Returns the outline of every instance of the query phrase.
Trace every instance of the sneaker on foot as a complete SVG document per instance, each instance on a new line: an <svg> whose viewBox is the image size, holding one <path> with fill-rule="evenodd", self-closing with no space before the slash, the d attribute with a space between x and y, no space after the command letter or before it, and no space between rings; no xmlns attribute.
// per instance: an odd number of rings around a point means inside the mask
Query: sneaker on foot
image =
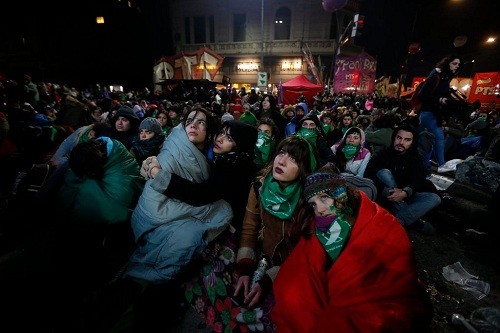
<svg viewBox="0 0 500 333"><path fill-rule="evenodd" d="M419 219L411 225L413 229L423 234L430 235L431 235L435 234L435 230L434 226L430 223L422 219Z"/></svg>

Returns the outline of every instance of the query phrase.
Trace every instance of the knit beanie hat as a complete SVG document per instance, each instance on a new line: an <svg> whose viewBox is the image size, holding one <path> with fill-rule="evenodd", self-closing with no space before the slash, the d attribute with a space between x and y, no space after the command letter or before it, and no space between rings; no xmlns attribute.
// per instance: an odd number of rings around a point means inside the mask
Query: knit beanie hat
<svg viewBox="0 0 500 333"><path fill-rule="evenodd" d="M229 113L227 112L223 114L221 118L221 122L224 122L230 120L234 120L234 117Z"/></svg>
<svg viewBox="0 0 500 333"><path fill-rule="evenodd" d="M254 114L250 111L246 111L240 116L239 120L249 124L253 126L255 126L257 122L257 119Z"/></svg>
<svg viewBox="0 0 500 333"><path fill-rule="evenodd" d="M139 118L133 110L132 108L126 105L122 105L117 111L116 115L115 116L116 118L120 116L123 117L124 117L132 121L136 121L140 120Z"/></svg>
<svg viewBox="0 0 500 333"><path fill-rule="evenodd" d="M306 178L303 195L306 201L318 194L323 193L329 193L339 186L339 182L340 178L337 174L317 172L309 175Z"/></svg>
<svg viewBox="0 0 500 333"><path fill-rule="evenodd" d="M158 135L162 134L162 130L161 125L157 119L151 117L147 117L140 123L139 130L145 129L146 130L153 132Z"/></svg>
<svg viewBox="0 0 500 333"><path fill-rule="evenodd" d="M230 120L224 123L224 127L229 127L231 136L235 142L240 151L244 151L251 152L253 156L258 136L258 130L253 126L240 120Z"/></svg>

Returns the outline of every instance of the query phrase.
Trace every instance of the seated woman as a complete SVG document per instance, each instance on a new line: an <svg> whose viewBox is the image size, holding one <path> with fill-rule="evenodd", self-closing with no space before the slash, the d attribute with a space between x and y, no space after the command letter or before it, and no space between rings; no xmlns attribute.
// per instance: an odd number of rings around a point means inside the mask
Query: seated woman
<svg viewBox="0 0 500 333"><path fill-rule="evenodd" d="M365 142L365 138L364 131L357 127L350 127L345 133L340 141L332 146L332 150L335 155L335 164L341 173L347 173L361 178L364 177L364 173L371 157L371 152L364 146Z"/></svg>
<svg viewBox="0 0 500 333"><path fill-rule="evenodd" d="M58 204L64 220L82 224L112 224L128 222L139 196L143 189L144 181L139 172L139 166L133 157L119 141L104 136L97 139L91 139L77 144L71 151L69 161L69 170L65 173L63 182L57 193Z"/></svg>
<svg viewBox="0 0 500 333"><path fill-rule="evenodd" d="M215 331L221 329L226 332L255 330L260 331L268 331L273 328L269 316L272 300L272 279L279 268L280 260L290 252L300 232L301 226L292 222L299 221L295 214L302 187L302 180L315 166L315 158L306 140L292 136L281 142L271 161L251 187L247 188L245 204L246 212L242 227L235 231L228 230L211 243L203 255L202 267L197 276L185 283L185 297L209 327ZM262 288L258 283L250 291L249 280L261 255L270 259L271 264L268 272L262 280ZM261 226L260 220L267 226L262 239L258 241ZM273 199L283 202L281 208L270 206ZM236 256L241 237L242 247ZM263 243L262 253L257 243ZM279 238L282 242L275 238L276 233L280 234ZM236 133L237 128L233 128L230 133ZM238 281L238 286L235 292L235 282ZM231 282L231 273L235 280ZM248 298L246 303L243 298Z"/></svg>
<svg viewBox="0 0 500 333"><path fill-rule="evenodd" d="M299 242L282 266L273 285L276 303L271 314L277 332L331 332L333 326L337 332L428 332L432 309L430 301L418 279L412 246L404 229L391 214L367 198L364 193L354 189L341 178L326 169L307 176L303 197L310 204L306 216L308 224Z"/></svg>
<svg viewBox="0 0 500 333"><path fill-rule="evenodd" d="M188 180L176 174L172 174L170 182L164 193L167 196L177 199L194 206L202 206L221 199L225 200L232 206L233 216L231 224L239 233L244 215L249 188L252 181L251 172L253 168L253 163L255 144L257 140L257 130L253 126L237 120L230 120L224 122L220 130L215 137L212 146L212 151L209 155L210 165L210 176L208 180L199 183ZM151 161L146 161L151 171L149 175L153 179L162 168L153 157Z"/></svg>
<svg viewBox="0 0 500 333"><path fill-rule="evenodd" d="M161 171L155 174L155 179L148 179L132 215L131 223L137 246L129 261L124 273L124 277L147 282L146 284L163 284L176 279L192 260L202 254L207 244L222 232L228 226L233 215L231 208L228 203L222 200L198 207L192 206L163 194L171 180L171 175L175 174L195 182L201 182L209 178L209 166L206 155L211 140L219 128L217 120L207 109L197 108L190 112L184 122L175 127L166 139L157 158L159 165L142 164L146 175L151 175L153 170L161 167Z"/></svg>
<svg viewBox="0 0 500 333"><path fill-rule="evenodd" d="M165 139L165 135L162 130L160 123L156 118L146 117L141 122L139 128L139 132L133 140L130 150L131 154L136 158L138 165L142 165L142 162L147 158L151 156L155 156L159 153Z"/></svg>

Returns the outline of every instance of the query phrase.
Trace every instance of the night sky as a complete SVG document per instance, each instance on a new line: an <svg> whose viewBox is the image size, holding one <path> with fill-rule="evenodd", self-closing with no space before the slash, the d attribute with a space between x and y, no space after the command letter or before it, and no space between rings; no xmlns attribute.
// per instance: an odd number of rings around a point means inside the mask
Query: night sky
<svg viewBox="0 0 500 333"><path fill-rule="evenodd" d="M361 4L360 12L365 15L365 25L363 33L355 42L364 46L367 52L377 58L377 76L386 75L396 79L407 61L406 70L409 76L425 76L441 58L449 54L458 54L464 58L464 64L461 69L461 76L469 77L471 72L492 71L500 71L500 27L498 14L500 10L500 1L454 0L363 0ZM421 43L421 49L418 53L408 55L408 48L410 44L416 42ZM455 38L462 35L467 36L467 41L462 47L455 47L453 43ZM497 37L496 43L492 45L483 44L487 35L491 34ZM470 62L475 59L474 65Z"/></svg>
<svg viewBox="0 0 500 333"><path fill-rule="evenodd" d="M20 75L25 71L31 72L36 79L63 81L80 85L98 82L124 84L138 89L151 84L153 63L162 56L173 53L168 26L164 25L153 5L156 0L138 1L142 7L133 9L116 7L116 1L106 0L88 0L72 2L34 2L30 4L20 1L9 3L8 8L0 8L2 15L0 22L0 45L2 52L0 60L0 73L7 75ZM425 76L443 56L454 52L463 56L465 61L461 75L470 76L471 72L496 71L500 69L500 39L492 46L483 43L488 33L500 37L499 18L500 1L456 0L361 0L360 13L365 15L365 24L361 36L356 37L356 44L364 46L366 51L377 59L377 77L384 75L391 76L394 81L405 68L408 76ZM417 54L408 55L408 45L413 42L421 42L421 49ZM454 47L453 42L454 38L461 35L467 36L467 42L462 47ZM107 19L105 26L95 25L96 12L102 12ZM1 6L8 6L4 0ZM469 61L476 59L474 65Z"/></svg>

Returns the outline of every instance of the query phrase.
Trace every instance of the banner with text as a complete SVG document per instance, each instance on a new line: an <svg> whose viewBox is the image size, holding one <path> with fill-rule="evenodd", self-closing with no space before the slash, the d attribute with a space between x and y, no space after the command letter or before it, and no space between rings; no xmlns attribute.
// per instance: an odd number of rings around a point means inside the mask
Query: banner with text
<svg viewBox="0 0 500 333"><path fill-rule="evenodd" d="M349 93L354 91L360 94L366 94L373 93L375 88L376 68L377 63L375 59L366 52L363 52L355 56L337 56L335 63L334 80L333 89L335 93Z"/></svg>
<svg viewBox="0 0 500 333"><path fill-rule="evenodd" d="M500 72L487 72L483 73L476 73L474 77L469 95L468 102L474 102L478 99L481 103L481 108L485 109L489 108L492 103L496 104L495 106L498 110L500 107L500 97L499 93L500 81Z"/></svg>

